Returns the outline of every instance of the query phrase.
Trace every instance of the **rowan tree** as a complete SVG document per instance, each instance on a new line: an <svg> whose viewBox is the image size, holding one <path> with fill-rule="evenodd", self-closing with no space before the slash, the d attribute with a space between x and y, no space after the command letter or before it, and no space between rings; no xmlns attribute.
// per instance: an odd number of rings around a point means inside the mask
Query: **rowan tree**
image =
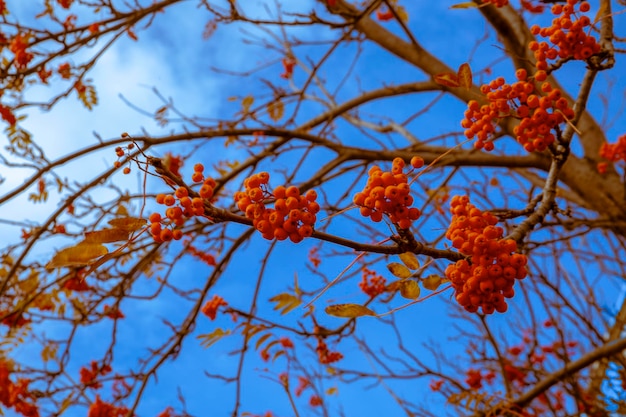
<svg viewBox="0 0 626 417"><path fill-rule="evenodd" d="M256 416L353 415L602 416L626 414L626 298L624 294L626 125L623 120L624 2L606 0L441 2L314 0L306 2L47 0L35 3L0 0L1 93L0 114L5 131L0 188L0 333L0 412L6 415L38 416L85 415L89 417L209 415ZM191 76L195 96L173 99L158 85L151 85L151 101L140 102L122 87L103 82L98 72L115 53L145 51L147 72L170 67L176 83ZM69 146L53 143L42 133L41 110L62 125L104 119L115 135L86 132ZM100 112L99 96L119 92L114 111ZM119 64L119 79L142 85L129 68ZM146 129L117 122L131 113ZM202 51L187 49L202 37ZM83 110L67 110L78 98Z"/></svg>

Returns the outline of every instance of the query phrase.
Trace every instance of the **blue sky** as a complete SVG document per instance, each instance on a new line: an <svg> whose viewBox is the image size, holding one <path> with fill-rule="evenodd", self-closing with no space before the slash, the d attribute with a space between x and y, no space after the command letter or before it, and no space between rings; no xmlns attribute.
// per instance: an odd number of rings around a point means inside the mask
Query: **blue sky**
<svg viewBox="0 0 626 417"><path fill-rule="evenodd" d="M139 42L124 37L106 52L89 75L99 92L99 105L90 113L71 95L49 112L30 110L24 125L53 160L70 151L96 142L93 132L108 140L126 132L139 136L144 129L156 136L183 128L179 125L160 127L150 118L130 108L120 97L149 113L162 105L151 89L155 87L184 113L213 119L231 117L239 108L239 101L228 101L229 96L241 97L261 91L262 84L254 76L244 80L210 71L213 66L239 72L274 63L258 74L289 90L289 82L279 79L281 54L257 46L243 45L242 25L222 27L208 40L201 39L207 16L192 2L186 2L157 17L151 28L137 31ZM225 338L206 351L193 336L233 326L228 316L211 322L201 315L192 336L187 339L177 360L164 366L137 411L140 417L154 416L170 404L179 410L176 389L180 387L187 401L187 411L193 415L229 415L233 405L232 386L205 378L204 371L232 375L237 357L227 354L240 346L237 338ZM469 60L478 81L480 69L501 54L492 35L470 57L476 40L484 35L485 26L476 10L448 10L455 1L406 3L410 26L417 29L421 42L453 68ZM167 290L160 298L147 302L121 303L127 319L120 321L114 369L122 371L144 355L147 348L169 336L161 319L182 320L190 304ZM432 340L439 341L441 351L450 357L463 358L464 344L449 339L455 320L448 315L451 308L449 292L396 313L394 317L406 343L428 364L430 353L420 345ZM368 44L354 72L337 94L339 102L386 83L400 83L426 79L419 71L389 56L376 46ZM262 362L255 351L247 356L242 410L260 414L271 409L278 416L292 416L287 397L273 380L287 366L283 358L272 365ZM311 291L324 286L303 265L313 241L298 245L278 244L268 263L259 299L261 303L292 284L296 272L302 286ZM261 259L254 258L268 247L268 242L255 235L242 258L232 264L209 295L220 294L233 306L246 311ZM401 410L383 388L365 390L373 381L337 385L339 396L327 396L334 416L339 402L346 415L401 415ZM459 128L464 105L454 99L444 99L408 126L421 138L430 138ZM626 122L618 117L623 106L624 79L616 79L619 69L600 77L589 105L601 114L600 93L614 95L607 112L615 122L606 132L610 139L626 131ZM93 343L110 331L111 322L101 324L78 334L70 368L77 379L79 368L102 355L102 346ZM435 94L370 103L362 110L377 116L396 116L400 121L431 101ZM79 173L88 177L112 165L116 157L113 150L83 158L57 170L58 175L71 177ZM59 200L55 194L47 205L26 204L22 198L2 206L2 218L17 216L21 220L46 218ZM390 332L377 318L360 318L357 332L374 350L389 348ZM330 289L315 305L320 312L329 301L342 303L365 301L356 284L359 274ZM196 288L203 284L212 270L202 269L196 261L186 261L178 266L172 277L183 288ZM442 402L441 397L428 391L428 378L418 382L389 384L394 393L401 397L423 396L425 402ZM346 53L334 54L320 72L333 90L353 48L347 48ZM210 145L200 150L207 166L218 159L236 160L246 149ZM367 361L352 342L346 340L336 347L347 355L338 367L367 367ZM47 259L59 248L73 244L74 238L55 238L35 248L31 255ZM115 175L113 183L130 193L141 193L142 176L136 168L130 176ZM332 279L354 258L352 254L335 258L327 256L320 269ZM373 142L363 140L358 131L339 121L336 133L347 143L374 147ZM363 233L352 224L334 218L328 230L343 236L363 240ZM559 80L573 92L579 81L580 64L570 64ZM41 6L10 0L7 8L23 17ZM0 187L1 194L22 183L24 170L16 170ZM424 222L418 232L428 240L441 234L441 225ZM312 39L332 39L336 36L307 28L297 30L300 36ZM137 291L147 293L157 285L155 278L143 280ZM52 88L32 88L30 98L44 99ZM337 326L342 320L317 313L322 325ZM20 230L0 224L4 236L18 239ZM96 191L93 198L104 203L114 196L111 191ZM497 328L507 328L511 318L489 317ZM289 169L290 161L283 159L263 169ZM517 297L510 303L510 314L519 314L523 304ZM435 186L442 178L437 174L423 179L423 186ZM161 157L167 149L180 153L189 150L183 146L152 150ZM504 63L491 66L494 75L513 69ZM37 346L21 350L22 358L39 355ZM262 2L248 5L251 13L263 15ZM266 304L259 309L265 317L279 318ZM61 326L44 329L48 335L60 335L65 331ZM311 359L313 354L297 344L300 357ZM305 52L318 57L326 47L314 47ZM292 324L298 319L296 312L279 319ZM313 1L299 2L297 10L309 10ZM163 190L162 184L149 180L150 191ZM294 82L301 83L305 74L297 67ZM303 404L300 415L313 415L314 411ZM385 275L385 260L374 267ZM404 147L409 143L395 135L394 141ZM340 181L335 190L327 190L331 196L342 190ZM183 170L188 174L194 163L188 162ZM325 380L324 388L336 385ZM385 307L378 305L374 309L380 313ZM516 335L502 333L514 341ZM179 249L172 245L172 254Z"/></svg>

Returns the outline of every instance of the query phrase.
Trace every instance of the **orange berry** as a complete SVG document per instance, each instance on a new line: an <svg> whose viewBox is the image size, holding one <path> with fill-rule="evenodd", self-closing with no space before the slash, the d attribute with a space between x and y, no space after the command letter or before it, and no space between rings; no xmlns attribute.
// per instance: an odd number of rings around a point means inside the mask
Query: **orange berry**
<svg viewBox="0 0 626 417"><path fill-rule="evenodd" d="M184 187L178 187L175 192L175 196L180 199L184 197L188 196L188 190Z"/></svg>
<svg viewBox="0 0 626 417"><path fill-rule="evenodd" d="M155 235L159 235L162 229L161 224L157 222L153 222L151 225L151 233Z"/></svg>
<svg viewBox="0 0 626 417"><path fill-rule="evenodd" d="M172 232L172 236L174 240L180 240L183 236L183 232L179 229L177 229Z"/></svg>
<svg viewBox="0 0 626 417"><path fill-rule="evenodd" d="M123 174L128 175L126 174L130 174L131 170L129 167L125 167L123 170Z"/></svg>
<svg viewBox="0 0 626 417"><path fill-rule="evenodd" d="M162 219L160 213L154 212L156 213L152 213L149 217L149 221L152 223L159 223L161 220Z"/></svg>
<svg viewBox="0 0 626 417"><path fill-rule="evenodd" d="M416 169L418 169L424 166L424 159L418 156L413 156L410 162L412 167Z"/></svg>
<svg viewBox="0 0 626 417"><path fill-rule="evenodd" d="M213 188L206 184L203 184L201 188L199 189L198 193L202 198L207 199L211 199L213 196L213 192L214 192Z"/></svg>
<svg viewBox="0 0 626 417"><path fill-rule="evenodd" d="M202 198L198 197L194 197L191 201L192 202L192 206L196 208L201 208L204 206L204 202ZM241 199L240 201L242 201Z"/></svg>
<svg viewBox="0 0 626 417"><path fill-rule="evenodd" d="M199 171L195 171L192 175L191 178L193 182L198 183L202 182L204 179L203 173Z"/></svg>
<svg viewBox="0 0 626 417"><path fill-rule="evenodd" d="M308 211L313 214L317 214L320 210L320 205L316 202L310 202L308 206Z"/></svg>
<svg viewBox="0 0 626 417"><path fill-rule="evenodd" d="M173 236L173 234L171 230L169 229L163 229L160 234L160 239L165 242L172 240Z"/></svg>
<svg viewBox="0 0 626 417"><path fill-rule="evenodd" d="M274 229L274 236L277 240L281 241L286 240L289 236L289 234L281 227Z"/></svg>
<svg viewBox="0 0 626 417"><path fill-rule="evenodd" d="M204 168L203 164L199 163L196 163L193 168L194 172L203 172Z"/></svg>
<svg viewBox="0 0 626 417"><path fill-rule="evenodd" d="M256 187L248 190L248 195L251 201L256 202L260 202L264 198L262 189Z"/></svg>
<svg viewBox="0 0 626 417"><path fill-rule="evenodd" d="M248 178L246 184L245 182L245 187L251 189L258 188L261 184L261 180L256 175L252 175L252 176Z"/></svg>
<svg viewBox="0 0 626 417"><path fill-rule="evenodd" d="M306 192L305 196L307 201L311 202L316 200L318 196L316 191L311 189Z"/></svg>
<svg viewBox="0 0 626 417"><path fill-rule="evenodd" d="M173 195L169 195L169 194L165 196L163 202L166 206L172 206L174 205L176 201Z"/></svg>
<svg viewBox="0 0 626 417"><path fill-rule="evenodd" d="M273 190L273 194L276 199L281 199L286 198L286 189L285 187L281 185L282 186L278 186Z"/></svg>
<svg viewBox="0 0 626 417"><path fill-rule="evenodd" d="M295 186L289 186L286 190L285 195L286 193L286 197L298 197L300 194L299 189Z"/></svg>
<svg viewBox="0 0 626 417"><path fill-rule="evenodd" d="M300 243L303 239L303 237L297 232L293 233L290 233L289 235L289 239L294 243Z"/></svg>
<svg viewBox="0 0 626 417"><path fill-rule="evenodd" d="M256 174L258 179L259 179L261 184L267 184L269 181L270 176L269 173L265 172L261 172L257 174Z"/></svg>
<svg viewBox="0 0 626 417"><path fill-rule="evenodd" d="M311 226L309 225L302 225L298 230L298 234L302 237L304 238L309 237L313 234L313 230Z"/></svg>
<svg viewBox="0 0 626 417"><path fill-rule="evenodd" d="M404 168L405 166L405 162L402 158L398 157L397 157L392 161L392 165L397 166L400 168Z"/></svg>
<svg viewBox="0 0 626 417"><path fill-rule="evenodd" d="M185 208L191 208L192 206L192 200L190 197L186 196L181 198L180 198L179 202L181 206L182 206Z"/></svg>

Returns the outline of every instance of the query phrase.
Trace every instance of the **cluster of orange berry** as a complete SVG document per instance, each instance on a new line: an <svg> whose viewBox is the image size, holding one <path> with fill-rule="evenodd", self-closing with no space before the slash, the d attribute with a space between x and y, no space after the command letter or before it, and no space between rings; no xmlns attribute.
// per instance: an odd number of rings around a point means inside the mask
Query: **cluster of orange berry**
<svg viewBox="0 0 626 417"><path fill-rule="evenodd" d="M246 217L253 220L253 225L262 235L266 239L286 240L288 238L294 243L298 243L313 234L316 215L320 210L320 205L316 202L317 194L314 190L309 190L302 196L297 186L278 186L270 193L268 186L270 175L266 172L261 172L253 175L244 180L245 192L235 192L234 199L239 209L244 212ZM267 208L263 202L267 199L273 199L274 208Z"/></svg>
<svg viewBox="0 0 626 417"><path fill-rule="evenodd" d="M318 355L318 359L321 364L330 364L338 361L342 359L343 355L339 352L335 351L329 351L327 345L322 338L318 337L318 343L316 349Z"/></svg>
<svg viewBox="0 0 626 417"><path fill-rule="evenodd" d="M517 248L516 241L502 239L503 229L497 226L497 218L489 212L483 212L470 203L468 196L454 196L451 201L452 222L446 234L447 238L452 241L452 245L463 254L471 257L471 263L466 260L460 260L446 268L445 274L452 284L455 290L457 302L469 312L476 312L481 307L484 314L491 314L495 311L504 312L508 309L505 298L512 298L514 294L513 286L516 279L526 278L526 256L515 252Z"/></svg>
<svg viewBox="0 0 626 417"><path fill-rule="evenodd" d="M599 153L601 157L613 162L622 161L626 161L626 134L619 137L617 142L613 144L610 144L606 142L602 144L601 148ZM603 174L606 172L608 165L606 162L600 162L597 167L599 172Z"/></svg>
<svg viewBox="0 0 626 417"><path fill-rule="evenodd" d="M546 42L540 42L534 41L529 44L529 48L533 51L537 61L536 66L538 70L548 70L547 60L573 58L577 60L586 60L595 54L599 53L601 48L594 37L585 33L585 28L590 26L591 22L588 16L576 16L575 6L580 0L568 0L566 5L556 4L551 7L552 14L559 16L554 18L550 27L542 28L536 24L531 27L531 33L549 39L551 46ZM590 4L585 1L579 3L578 9L582 14L590 11Z"/></svg>
<svg viewBox="0 0 626 417"><path fill-rule="evenodd" d="M543 151L554 142L555 136L550 131L566 120L574 117L574 112L565 98L561 96L561 91L546 81L547 73L542 70L537 71L533 77L529 78L526 69L517 69L516 74L517 82L508 85L502 76L480 87L490 104L480 105L476 100L470 100L461 124L465 129L465 136L469 139L476 137L475 148L490 151L495 147L488 139L495 130L495 125L501 117L515 117L521 119L520 124L514 128L516 139L528 152ZM535 82L542 82L541 88L537 89Z"/></svg>
<svg viewBox="0 0 626 417"><path fill-rule="evenodd" d="M115 148L116 157L121 158L125 156L126 152L123 148L119 146ZM120 160L118 158L118 160L114 162L114 167L116 168L120 168L122 164ZM130 167L126 166L123 170L124 175L125 174L129 174L131 171ZM131 143L126 146L126 150L129 151L133 149L135 144Z"/></svg>
<svg viewBox="0 0 626 417"><path fill-rule="evenodd" d="M360 288L364 293L373 298L385 291L386 279L374 271L367 268L362 268L362 279L359 285Z"/></svg>
<svg viewBox="0 0 626 417"><path fill-rule="evenodd" d="M410 194L410 188L407 175L403 172L406 164L404 160L398 157L393 160L391 171L383 171L379 166L372 166L368 172L369 177L366 185L362 191L356 193L353 199L354 204L360 207L361 216L370 217L373 222L380 222L385 214L388 218L401 229L409 229L413 221L418 219L421 214L419 209L410 207L413 203L413 198ZM421 168L424 164L423 158L416 156L411 159L411 166L416 169Z"/></svg>
<svg viewBox="0 0 626 417"><path fill-rule="evenodd" d="M211 200L214 194L214 188L217 186L215 180L210 177L205 178L203 174L204 168L202 164L195 164L192 179L195 183L203 183L198 192L198 197L191 197L187 188L183 187L178 187L173 194L158 194L155 201L168 207L165 212L165 216L168 220L167 225L180 228L185 223L186 219L195 216L200 216L204 214L204 206L205 200ZM169 227L162 228L165 219L158 213L152 213L149 218L151 224L150 228L153 239L159 243L174 240L180 240L183 236L183 232L179 229L173 229Z"/></svg>

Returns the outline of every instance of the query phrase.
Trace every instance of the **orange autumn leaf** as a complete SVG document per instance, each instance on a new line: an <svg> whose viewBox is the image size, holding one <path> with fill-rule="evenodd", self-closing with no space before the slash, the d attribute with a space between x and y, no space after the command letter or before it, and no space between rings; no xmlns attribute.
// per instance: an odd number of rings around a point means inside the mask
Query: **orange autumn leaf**
<svg viewBox="0 0 626 417"><path fill-rule="evenodd" d="M376 313L370 309L364 306L357 304L348 303L344 304L339 304L331 305L325 308L325 312L330 315L338 317L350 318L354 318L368 315L371 316L376 316Z"/></svg>
<svg viewBox="0 0 626 417"><path fill-rule="evenodd" d="M457 77L459 85L460 86L467 89L471 89L473 83L472 78L472 73L469 64L463 62L459 68L457 73Z"/></svg>
<svg viewBox="0 0 626 417"><path fill-rule="evenodd" d="M113 219L107 223L117 229L120 229L128 232L132 232L140 229L146 225L147 220L142 218L126 217L121 218Z"/></svg>
<svg viewBox="0 0 626 417"><path fill-rule="evenodd" d="M108 249L104 245L93 243L79 243L81 244L66 248L56 253L50 262L46 266L47 269L51 269L72 266L83 266L88 265L91 261L108 253Z"/></svg>
<svg viewBox="0 0 626 417"><path fill-rule="evenodd" d="M114 229L106 228L104 229L85 233L84 243L109 243L128 240L129 236L129 231L124 229L116 228Z"/></svg>
<svg viewBox="0 0 626 417"><path fill-rule="evenodd" d="M454 73L443 73L441 74L437 74L434 78L435 82L441 85L448 87L458 87L460 86L458 78L458 75Z"/></svg>

